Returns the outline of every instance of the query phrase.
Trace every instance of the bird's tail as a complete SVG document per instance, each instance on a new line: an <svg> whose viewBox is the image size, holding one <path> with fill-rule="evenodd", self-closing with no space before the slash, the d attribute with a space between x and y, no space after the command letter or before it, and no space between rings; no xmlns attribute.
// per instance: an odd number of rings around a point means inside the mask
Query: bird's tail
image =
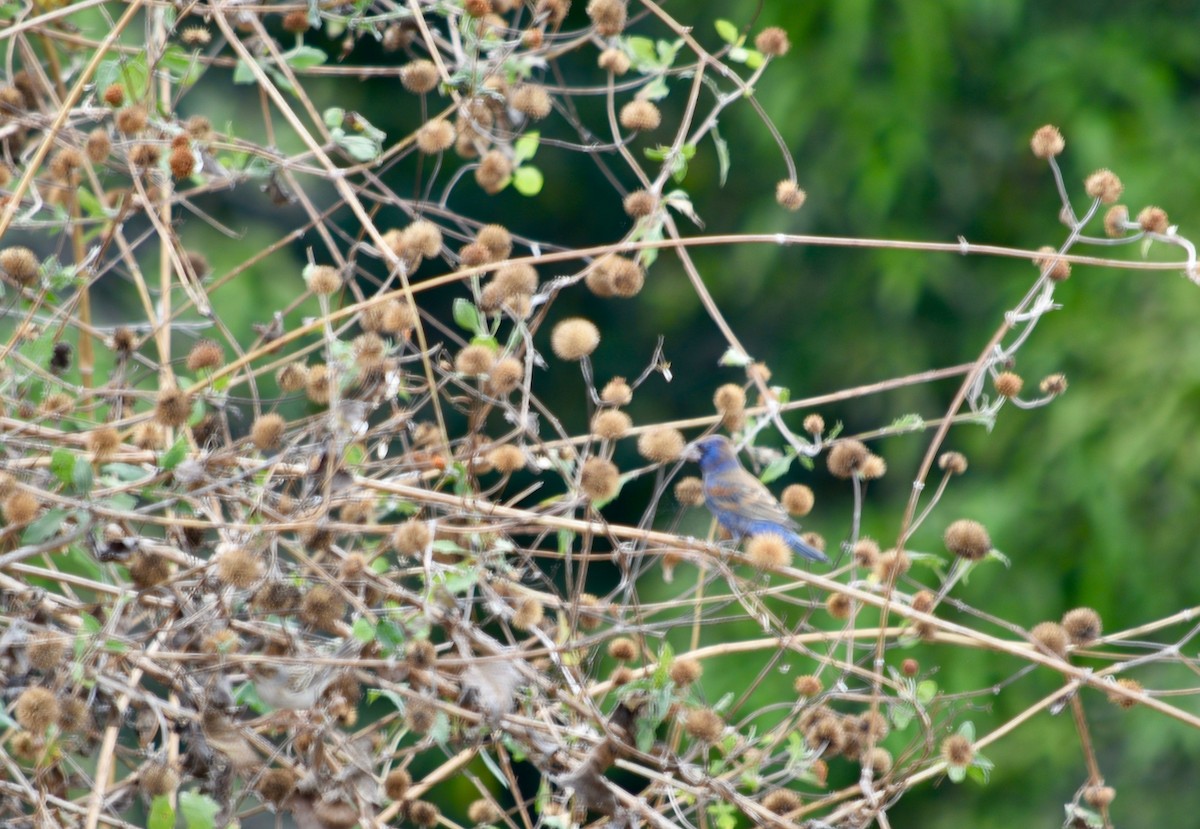
<svg viewBox="0 0 1200 829"><path fill-rule="evenodd" d="M789 532L786 539L793 551L804 558L816 562L825 563L829 563L829 558L821 551L804 541L797 533Z"/></svg>

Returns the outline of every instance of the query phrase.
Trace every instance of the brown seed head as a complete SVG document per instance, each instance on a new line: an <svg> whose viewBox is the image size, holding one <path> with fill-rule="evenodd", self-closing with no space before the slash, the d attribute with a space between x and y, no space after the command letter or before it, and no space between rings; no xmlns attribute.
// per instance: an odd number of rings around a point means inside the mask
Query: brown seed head
<svg viewBox="0 0 1200 829"><path fill-rule="evenodd" d="M754 567L760 570L772 570L787 566L792 562L792 550L783 537L773 533L767 533L752 537L746 548L746 554L749 561Z"/></svg>
<svg viewBox="0 0 1200 829"><path fill-rule="evenodd" d="M485 153L474 173L476 181L487 194L495 194L504 188L508 182L512 173L512 162L501 150L493 149Z"/></svg>
<svg viewBox="0 0 1200 829"><path fill-rule="evenodd" d="M615 377L603 387L600 395L602 403L612 406L626 406L632 401L632 389L623 377Z"/></svg>
<svg viewBox="0 0 1200 829"><path fill-rule="evenodd" d="M837 442L831 449L827 459L827 466L830 472L836 477L846 479L851 477L860 470L863 463L871 453L862 442L850 439Z"/></svg>
<svg viewBox="0 0 1200 829"><path fill-rule="evenodd" d="M515 611L512 618L512 626L519 630L530 630L540 625L544 618L544 608L541 602L533 597L527 597L520 602Z"/></svg>
<svg viewBox="0 0 1200 829"><path fill-rule="evenodd" d="M1067 388L1067 381L1065 375L1060 373L1046 376L1039 384L1040 391L1044 394L1051 395L1058 395L1063 393Z"/></svg>
<svg viewBox="0 0 1200 829"><path fill-rule="evenodd" d="M477 799L468 806L468 820L475 825L498 824L503 821L503 812L491 800Z"/></svg>
<svg viewBox="0 0 1200 829"><path fill-rule="evenodd" d="M1102 632L1102 621L1100 616L1093 608L1081 607L1069 611L1063 616L1062 625L1072 642L1076 645L1086 645L1098 639Z"/></svg>
<svg viewBox="0 0 1200 829"><path fill-rule="evenodd" d="M861 477L865 480L875 480L881 478L886 474L887 468L886 461L881 457L872 453L863 462L860 471Z"/></svg>
<svg viewBox="0 0 1200 829"><path fill-rule="evenodd" d="M429 60L421 59L409 63L401 67L400 74L402 86L410 92L421 94L432 91L438 85L438 73L435 64Z"/></svg>
<svg viewBox="0 0 1200 829"><path fill-rule="evenodd" d="M59 666L65 656L68 640L66 635L57 631L49 630L38 632L30 638L27 652L30 663L38 670L44 673L50 673Z"/></svg>
<svg viewBox="0 0 1200 829"><path fill-rule="evenodd" d="M394 769L386 775L384 789L387 797L392 800L401 800L412 784L412 779L410 773L403 769Z"/></svg>
<svg viewBox="0 0 1200 829"><path fill-rule="evenodd" d="M992 544L985 528L979 522L967 519L960 519L953 522L946 530L944 534L944 541L948 550L957 556L972 561L977 561L987 556L992 548Z"/></svg>
<svg viewBox="0 0 1200 829"><path fill-rule="evenodd" d="M1115 788L1107 786L1097 786L1093 785L1086 788L1083 796L1086 803L1094 808L1100 809L1107 808L1112 803L1115 798Z"/></svg>
<svg viewBox="0 0 1200 829"><path fill-rule="evenodd" d="M223 363L223 352L219 344L211 340L200 340L190 350L186 360L186 366L191 373L220 367Z"/></svg>
<svg viewBox="0 0 1200 829"><path fill-rule="evenodd" d="M1031 637L1035 643L1051 653L1060 657L1065 657L1069 641L1069 637L1063 626L1056 622L1047 621L1038 624L1031 631Z"/></svg>
<svg viewBox="0 0 1200 829"><path fill-rule="evenodd" d="M721 717L715 712L708 708L695 708L689 711L684 722L684 729L687 734L694 739L704 743L714 743L719 740L724 730L725 725Z"/></svg>
<svg viewBox="0 0 1200 829"><path fill-rule="evenodd" d="M1023 385L1023 380L1018 374L1009 371L999 373L995 378L994 382L997 394L1001 396L1009 398L1016 397L1020 392Z"/></svg>
<svg viewBox="0 0 1200 829"><path fill-rule="evenodd" d="M853 607L853 603L850 597L841 593L831 593L826 600L826 609L832 618L840 620L844 620L850 618Z"/></svg>
<svg viewBox="0 0 1200 829"><path fill-rule="evenodd" d="M552 107L550 96L541 85L530 83L525 83L519 85L512 90L509 101L513 109L526 115L535 120L541 120L551 113Z"/></svg>
<svg viewBox="0 0 1200 829"><path fill-rule="evenodd" d="M490 373L487 388L490 393L496 395L505 395L516 389L522 382L524 375L524 366L522 362L514 357L505 357L497 361Z"/></svg>
<svg viewBox="0 0 1200 829"><path fill-rule="evenodd" d="M530 265L522 263L505 265L497 270L493 279L499 293L504 299L519 294L532 294L537 290L538 284L537 271Z"/></svg>
<svg viewBox="0 0 1200 829"><path fill-rule="evenodd" d="M263 564L260 556L243 546L231 546L220 554L217 559L216 575L218 580L223 584L240 589L247 589L257 582L263 572Z"/></svg>
<svg viewBox="0 0 1200 829"><path fill-rule="evenodd" d="M675 484L674 493L676 499L682 506L697 506L704 502L703 483L699 477L689 476L681 479Z"/></svg>
<svg viewBox="0 0 1200 829"><path fill-rule="evenodd" d="M411 556L422 553L427 549L432 540L432 534L427 523L416 519L411 519L396 525L390 537L391 546L398 554Z"/></svg>
<svg viewBox="0 0 1200 829"><path fill-rule="evenodd" d="M524 452L517 446L509 444L494 447L487 455L487 460L496 471L502 474L510 474L524 468L525 464Z"/></svg>
<svg viewBox="0 0 1200 829"><path fill-rule="evenodd" d="M893 582L910 569L912 560L904 553L891 549L879 554L874 567L873 575L877 581L884 584Z"/></svg>
<svg viewBox="0 0 1200 829"><path fill-rule="evenodd" d="M123 87L120 84L114 83L109 85L104 89L102 97L106 104L113 107L118 107L122 106L125 100L125 95Z"/></svg>
<svg viewBox="0 0 1200 829"><path fill-rule="evenodd" d="M1164 210L1155 206L1150 206L1143 209L1139 214L1137 218L1138 223L1142 230L1150 233L1163 234L1167 233L1169 226L1168 216Z"/></svg>
<svg viewBox="0 0 1200 829"><path fill-rule="evenodd" d="M1109 702L1121 708L1126 710L1130 709L1138 704L1138 700L1123 694L1115 692L1110 692L1108 696ZM1136 680L1129 678L1121 678L1116 681L1115 685L1125 690L1136 694L1140 694L1144 692L1143 686Z"/></svg>
<svg viewBox="0 0 1200 829"><path fill-rule="evenodd" d="M169 764L158 762L150 762L140 769L139 787L146 796L152 798L173 793L178 787L180 781L178 772L173 769Z"/></svg>
<svg viewBox="0 0 1200 829"><path fill-rule="evenodd" d="M777 183L775 196L778 204L787 210L795 211L802 207L807 197L806 192L798 186L796 181L789 179L784 179Z"/></svg>
<svg viewBox="0 0 1200 829"><path fill-rule="evenodd" d="M811 488L801 484L792 484L785 488L781 494L781 503L790 514L798 516L805 516L811 511L815 502L815 497Z"/></svg>
<svg viewBox="0 0 1200 829"><path fill-rule="evenodd" d="M627 17L626 0L590 0L586 9L587 14L598 34L604 37L610 37L620 34L625 27Z"/></svg>
<svg viewBox="0 0 1200 829"><path fill-rule="evenodd" d="M285 768L267 769L259 779L255 789L260 798L278 807L286 803L295 791L299 778L298 774L293 770Z"/></svg>
<svg viewBox="0 0 1200 829"><path fill-rule="evenodd" d="M611 72L616 76L620 76L626 73L629 69L631 65L630 59L626 53L620 49L614 47L610 47L603 50L598 57L598 65L601 69Z"/></svg>
<svg viewBox="0 0 1200 829"><path fill-rule="evenodd" d="M1129 212L1126 206L1117 204L1109 208L1104 217L1103 222L1106 236L1113 238L1118 238L1124 236L1128 229L1127 224L1129 221Z"/></svg>
<svg viewBox="0 0 1200 829"><path fill-rule="evenodd" d="M1059 129L1052 125L1044 125L1036 130L1031 139L1031 149L1036 157L1044 159L1055 157L1061 153L1065 146L1065 141Z"/></svg>
<svg viewBox="0 0 1200 829"><path fill-rule="evenodd" d="M282 392L291 393L298 391L306 386L307 381L308 367L300 363L289 363L280 368L276 375L276 381Z"/></svg>
<svg viewBox="0 0 1200 829"><path fill-rule="evenodd" d="M343 599L328 586L321 584L316 584L304 595L300 606L299 617L302 622L320 630L334 632L345 613L346 605Z"/></svg>
<svg viewBox="0 0 1200 829"><path fill-rule="evenodd" d="M642 189L630 192L623 200L623 208L627 215L634 219L638 219L650 215L657 209L658 203L657 197L649 191Z"/></svg>
<svg viewBox="0 0 1200 829"><path fill-rule="evenodd" d="M174 178L185 179L191 176L195 170L195 156L190 146L178 146L171 150L168 160L168 165Z"/></svg>
<svg viewBox="0 0 1200 829"><path fill-rule="evenodd" d="M1114 204L1123 192L1123 186L1119 178L1111 171L1107 169L1101 169L1088 176L1085 182L1085 191L1089 197L1097 199L1106 204Z"/></svg>
<svg viewBox="0 0 1200 829"><path fill-rule="evenodd" d="M669 671L669 676L677 687L685 687L697 681L703 674L702 664L696 659L688 657L680 657L673 662Z"/></svg>
<svg viewBox="0 0 1200 829"><path fill-rule="evenodd" d="M823 689L823 684L817 676L809 674L796 677L793 684L794 690L799 696L807 698L815 697L821 693Z"/></svg>
<svg viewBox="0 0 1200 829"><path fill-rule="evenodd" d="M598 457L590 457L584 463L580 472L580 490L584 496L593 501L607 501L616 495L620 487L620 474L618 468L609 460Z"/></svg>
<svg viewBox="0 0 1200 829"><path fill-rule="evenodd" d="M41 734L52 724L58 720L60 711L58 700L49 689L34 686L26 688L18 697L14 709L14 715L17 723L27 730L36 734Z"/></svg>
<svg viewBox="0 0 1200 829"><path fill-rule="evenodd" d="M455 356L455 370L463 375L476 376L486 374L494 367L496 358L495 352L489 347L484 345L468 345Z"/></svg>
<svg viewBox="0 0 1200 829"><path fill-rule="evenodd" d="M764 55L771 57L786 55L790 48L790 43L786 31L778 27L768 27L760 32L755 38L755 48Z"/></svg>
<svg viewBox="0 0 1200 829"><path fill-rule="evenodd" d="M507 258L511 253L513 246L512 236L506 228L497 224L490 224L479 229L476 242L486 250L491 261L499 261ZM536 287L536 272L534 272L534 287L526 292L532 292Z"/></svg>
<svg viewBox="0 0 1200 829"><path fill-rule="evenodd" d="M189 395L177 388L168 387L161 390L156 398L155 417L156 421L164 427L173 428L183 426L187 421L192 411L192 401Z"/></svg>
<svg viewBox="0 0 1200 829"><path fill-rule="evenodd" d="M648 100L636 99L625 104L622 108L619 115L619 123L625 129L632 131L652 131L660 126L662 117L658 107Z"/></svg>
<svg viewBox="0 0 1200 829"><path fill-rule="evenodd" d="M305 380L305 393L308 400L317 405L327 405L331 398L331 381L328 367L324 364L316 364L308 368Z"/></svg>
<svg viewBox="0 0 1200 829"><path fill-rule="evenodd" d="M137 135L145 129L148 123L147 109L139 104L134 104L117 111L115 118L115 125L120 132L126 135Z"/></svg>
<svg viewBox="0 0 1200 829"><path fill-rule="evenodd" d="M974 750L970 740L959 734L949 735L942 743L940 751L944 760L951 766L964 767L970 765L974 758Z"/></svg>
<svg viewBox="0 0 1200 829"><path fill-rule="evenodd" d="M901 673L907 677L915 677L920 671L920 666L917 660L910 658L906 658L901 665Z"/></svg>
<svg viewBox="0 0 1200 829"><path fill-rule="evenodd" d="M1057 256L1057 250L1051 246L1042 246L1038 252L1042 255L1034 259L1034 264L1054 281L1063 281L1070 277L1071 267L1069 262Z"/></svg>
<svg viewBox="0 0 1200 829"><path fill-rule="evenodd" d="M100 164L107 160L111 152L112 144L107 132L102 127L97 127L90 132L85 146L86 155L93 164Z"/></svg>
<svg viewBox="0 0 1200 829"><path fill-rule="evenodd" d="M430 828L437 825L441 818L440 810L436 805L425 801L415 801L409 804L407 811L409 820L418 827Z"/></svg>
<svg viewBox="0 0 1200 829"><path fill-rule="evenodd" d="M801 807L802 803L801 798L791 790L785 789L778 789L767 794L762 800L762 807L768 811L778 815L786 814Z"/></svg>
<svg viewBox="0 0 1200 829"><path fill-rule="evenodd" d="M591 354L600 342L600 331L591 321L581 318L571 318L556 323L551 336L551 349L561 359L569 361L578 361Z"/></svg>
<svg viewBox="0 0 1200 829"><path fill-rule="evenodd" d="M342 286L342 279L337 269L329 265L316 265L306 267L305 279L309 288L314 294L327 296L339 290Z"/></svg>
<svg viewBox="0 0 1200 829"><path fill-rule="evenodd" d="M968 463L966 457L962 453L955 451L950 451L941 454L938 459L938 464L939 468L951 475L961 475L968 469Z"/></svg>
<svg viewBox="0 0 1200 829"><path fill-rule="evenodd" d="M29 248L17 246L0 249L0 271L7 280L19 286L29 285L38 278L39 264L37 257Z"/></svg>
<svg viewBox="0 0 1200 829"><path fill-rule="evenodd" d="M203 47L208 45L211 41L211 34L207 29L197 26L191 26L183 29L180 33L180 40L185 46L194 47Z"/></svg>
<svg viewBox="0 0 1200 829"><path fill-rule="evenodd" d="M603 440L616 440L626 435L632 426L632 420L626 413L613 409L602 409L593 417L591 428L592 433Z"/></svg>
<svg viewBox="0 0 1200 829"><path fill-rule="evenodd" d="M431 155L442 152L453 146L456 138L456 132L454 126L447 120L439 118L428 121L417 130L415 138L418 149L424 154Z"/></svg>
<svg viewBox="0 0 1200 829"><path fill-rule="evenodd" d="M638 648L636 643L631 639L627 637L617 637L609 642L607 648L607 652L610 657L616 660L624 662L631 661L637 658L638 654Z"/></svg>
<svg viewBox="0 0 1200 829"><path fill-rule="evenodd" d="M683 452L685 445L685 439L679 430L669 427L659 427L643 433L638 437L637 448L640 455L650 461L656 463L665 463L678 459Z"/></svg>
<svg viewBox="0 0 1200 829"><path fill-rule="evenodd" d="M881 554L880 548L877 542L870 538L864 538L855 543L853 550L853 556L856 566L866 568L870 568L875 566Z"/></svg>

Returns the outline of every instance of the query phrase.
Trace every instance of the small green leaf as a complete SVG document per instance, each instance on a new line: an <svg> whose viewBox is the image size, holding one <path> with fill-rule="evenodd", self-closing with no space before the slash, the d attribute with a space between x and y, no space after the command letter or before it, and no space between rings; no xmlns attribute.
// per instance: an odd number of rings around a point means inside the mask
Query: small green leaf
<svg viewBox="0 0 1200 829"><path fill-rule="evenodd" d="M731 165L730 154L728 144L720 135L715 125L712 131L712 136L717 153L719 168L719 183L722 188L725 185Z"/></svg>
<svg viewBox="0 0 1200 829"><path fill-rule="evenodd" d="M639 36L635 36L624 39L627 52L633 60L635 67L639 69L657 65L657 53L652 39Z"/></svg>
<svg viewBox="0 0 1200 829"><path fill-rule="evenodd" d="M529 165L517 167L513 174L512 183L514 188L521 194L528 197L536 196L542 189L544 182L543 175L539 169Z"/></svg>
<svg viewBox="0 0 1200 829"><path fill-rule="evenodd" d="M917 684L915 695L918 701L922 704L927 704L936 697L938 690L938 686L936 682L932 680L924 680Z"/></svg>
<svg viewBox="0 0 1200 829"><path fill-rule="evenodd" d="M670 90L665 80L665 76L660 75L655 77L645 86L639 92L639 97L646 100L657 101L664 99L669 95Z"/></svg>
<svg viewBox="0 0 1200 829"><path fill-rule="evenodd" d="M167 471L173 470L187 456L188 448L186 438L180 437L171 448L167 450L160 456L159 465L160 469Z"/></svg>
<svg viewBox="0 0 1200 829"><path fill-rule="evenodd" d="M951 781L955 783L962 783L966 777L967 769L966 767L954 765L950 765L947 769L947 774Z"/></svg>
<svg viewBox="0 0 1200 829"><path fill-rule="evenodd" d="M304 46L298 46L282 55L284 62L291 67L301 70L324 64L327 60L327 55L321 50L314 47Z"/></svg>
<svg viewBox="0 0 1200 829"><path fill-rule="evenodd" d="M180 793L179 798L180 811L184 818L187 829L215 829L214 820L220 809L219 805L212 797L188 790Z"/></svg>
<svg viewBox="0 0 1200 829"><path fill-rule="evenodd" d="M536 153L538 149L540 141L540 133L537 131L529 131L515 141L513 147L514 154L513 161L513 165L519 165L528 160L532 159Z"/></svg>
<svg viewBox="0 0 1200 829"><path fill-rule="evenodd" d="M796 456L793 453L789 452L782 456L772 461L763 472L760 476L760 480L764 483L770 483L787 473Z"/></svg>
<svg viewBox="0 0 1200 829"><path fill-rule="evenodd" d="M342 127L345 116L345 110L338 107L332 107L324 111L323 115L323 119L326 126L332 129Z"/></svg>
<svg viewBox="0 0 1200 829"><path fill-rule="evenodd" d="M93 471L91 464L81 459L75 464L72 476L72 486L76 493L85 495L90 493L93 487L94 480Z"/></svg>
<svg viewBox="0 0 1200 829"><path fill-rule="evenodd" d="M746 51L746 55L744 61L744 65L751 69L757 69L763 64L764 60L763 54L756 50L750 49Z"/></svg>
<svg viewBox="0 0 1200 829"><path fill-rule="evenodd" d="M739 31L732 22L722 19L715 20L715 27L719 37L727 43L734 44L738 42L740 38Z"/></svg>
<svg viewBox="0 0 1200 829"><path fill-rule="evenodd" d="M465 330L469 331L476 335L486 335L486 329L483 317L476 306L470 301L462 297L454 299L453 308L453 317L457 325Z"/></svg>
<svg viewBox="0 0 1200 829"><path fill-rule="evenodd" d="M249 64L240 58L239 58L236 63L233 75L233 84L250 84L255 83L256 79L255 74Z"/></svg>
<svg viewBox="0 0 1200 829"><path fill-rule="evenodd" d="M64 484L69 484L73 481L75 467L78 459L74 453L64 448L57 448L52 451L50 461L50 472Z"/></svg>
<svg viewBox="0 0 1200 829"><path fill-rule="evenodd" d="M175 813L168 795L158 795L153 798L150 813L147 820L147 829L172 829L175 822Z"/></svg>
<svg viewBox="0 0 1200 829"><path fill-rule="evenodd" d="M24 530L21 536L21 545L35 545L47 540L57 534L61 527L64 519L68 515L68 511L63 509L51 509L30 523Z"/></svg>
<svg viewBox="0 0 1200 829"><path fill-rule="evenodd" d="M365 162L375 160L379 155L382 149L377 142L365 136L347 135L336 129L332 134L336 144L345 151L355 161Z"/></svg>
<svg viewBox="0 0 1200 829"><path fill-rule="evenodd" d="M750 356L736 349L731 347L722 356L718 361L719 365L724 366L743 367L749 365L753 360Z"/></svg>
<svg viewBox="0 0 1200 829"><path fill-rule="evenodd" d="M198 80L205 70L205 65L197 59L195 53L186 51L180 46L174 43L167 46L160 59L159 66L168 72L172 80L183 86L190 86Z"/></svg>
<svg viewBox="0 0 1200 829"><path fill-rule="evenodd" d="M355 639L365 644L374 641L376 637L376 628L370 621L365 618L360 616L353 623L351 632Z"/></svg>

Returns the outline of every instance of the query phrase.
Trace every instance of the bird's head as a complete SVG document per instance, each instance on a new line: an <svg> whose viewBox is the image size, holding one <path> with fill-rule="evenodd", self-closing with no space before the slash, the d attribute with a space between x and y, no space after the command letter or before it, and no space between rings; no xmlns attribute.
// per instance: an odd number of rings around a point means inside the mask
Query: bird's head
<svg viewBox="0 0 1200 829"><path fill-rule="evenodd" d="M736 458L733 446L729 439L722 435L711 435L689 444L684 454L685 459L699 463L702 471L714 469L731 462L736 464Z"/></svg>

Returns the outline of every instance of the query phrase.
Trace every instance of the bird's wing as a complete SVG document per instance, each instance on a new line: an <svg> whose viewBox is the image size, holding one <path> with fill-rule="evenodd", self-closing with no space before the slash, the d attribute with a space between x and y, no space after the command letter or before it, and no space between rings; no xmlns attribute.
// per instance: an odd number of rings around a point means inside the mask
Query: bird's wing
<svg viewBox="0 0 1200 829"><path fill-rule="evenodd" d="M774 523L789 529L800 529L763 483L747 471L739 468L725 471L706 480L706 495L712 508L736 514L746 522L764 521Z"/></svg>

